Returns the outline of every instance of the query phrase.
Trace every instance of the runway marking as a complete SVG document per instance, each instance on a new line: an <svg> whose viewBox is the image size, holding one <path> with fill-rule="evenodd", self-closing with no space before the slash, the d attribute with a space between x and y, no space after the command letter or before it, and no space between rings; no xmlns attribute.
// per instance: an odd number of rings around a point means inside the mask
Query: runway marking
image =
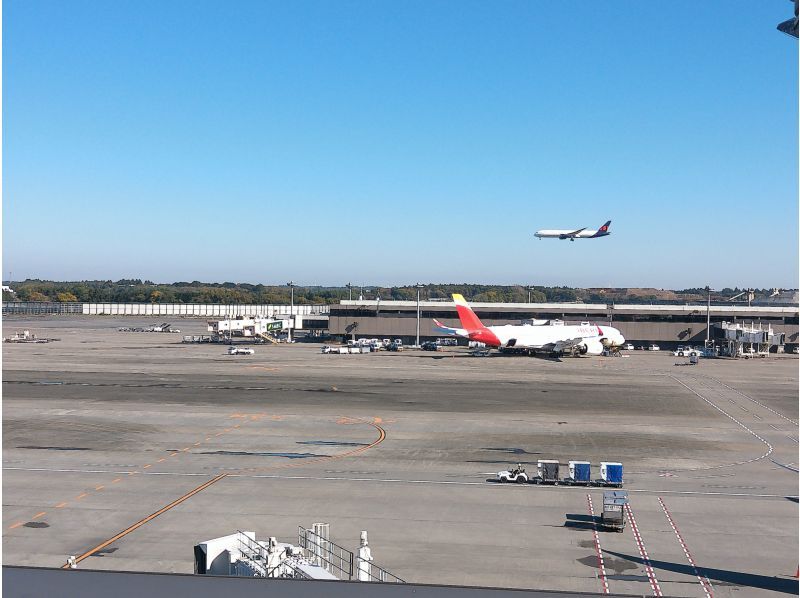
<svg viewBox="0 0 800 598"><path fill-rule="evenodd" d="M602 584L602 593L606 594L610 594L602 549L600 543L597 524L591 496L591 494L586 494L589 512L592 519L593 534L595 547L600 573L599 577Z"/></svg>
<svg viewBox="0 0 800 598"><path fill-rule="evenodd" d="M651 563L645 546L637 525L634 515L629 503L624 506L627 509L634 537L640 554L645 565L645 569L650 582L651 589L653 590L654 596L660 597L662 594L660 587Z"/></svg>
<svg viewBox="0 0 800 598"><path fill-rule="evenodd" d="M782 431L778 427L770 423L771 424L768 424L771 428L777 431Z"/></svg>
<svg viewBox="0 0 800 598"><path fill-rule="evenodd" d="M798 438L791 435L787 435L787 439L788 438L795 443L798 443Z"/></svg>
<svg viewBox="0 0 800 598"><path fill-rule="evenodd" d="M38 513L31 518L33 519L37 519L46 515L46 512L40 512Z"/></svg>
<svg viewBox="0 0 800 598"><path fill-rule="evenodd" d="M735 463L725 464L715 466L698 468L690 468L686 471L691 471L715 469L726 467L730 467L754 462L765 458L772 454L774 447L765 439L756 433L743 423L728 413L724 410L676 377L670 375L668 376L731 420L743 429L768 447L768 450L761 456L748 460Z"/></svg>
<svg viewBox="0 0 800 598"><path fill-rule="evenodd" d="M142 526L217 482L231 475L227 473L222 473L200 485L164 507L135 523L106 541L77 557L75 563L80 562ZM374 422L361 420L362 422L375 428L379 433L378 438L371 443L346 452L327 456L312 460L287 464L283 466L275 466L271 469L280 469L284 467L300 467L312 462L323 460L335 460L358 454L380 444L386 437L386 431ZM65 564L62 568L69 568L69 564ZM154 474L159 472L151 472Z"/></svg>
<svg viewBox="0 0 800 598"><path fill-rule="evenodd" d="M218 475L195 488L169 504L125 529L109 539L88 551L85 552L76 558L75 562L78 563L99 551L138 528L185 501L206 488L226 477L228 475L224 473ZM61 568L69 568L69 564L65 564Z"/></svg>
<svg viewBox="0 0 800 598"><path fill-rule="evenodd" d="M249 421L258 421L264 414L256 414L252 415L244 414L235 414L230 417L240 417L245 418L245 424ZM173 452L168 456L173 457L182 453L189 451L192 447L186 447L178 451ZM118 474L124 474L130 477L141 473L138 471L126 471L124 472L112 472ZM89 495L88 492L84 492L74 499L80 500ZM68 504L68 502L63 502L56 505L56 508L62 508ZM101 491L105 486L99 485L94 488L95 491ZM148 469L152 467L152 464L144 464L141 469ZM112 484L121 482L123 478L112 479ZM161 458L156 461L159 463L166 461L166 458ZM193 446L199 446L202 442L196 442ZM241 424L236 424L234 428L240 428ZM224 432L231 432L232 428L228 428ZM207 440L212 439L208 436Z"/></svg>
<svg viewBox="0 0 800 598"><path fill-rule="evenodd" d="M680 545L683 550L686 557L700 583L707 598L713 598L713 587L708 579L700 575L695 562L670 512L661 497L658 497L658 500L666 517L676 536Z"/></svg>
<svg viewBox="0 0 800 598"><path fill-rule="evenodd" d="M18 522L14 524L13 523L10 527L9 525L9 529L14 529L23 525L23 523L22 522Z"/></svg>
<svg viewBox="0 0 800 598"><path fill-rule="evenodd" d="M500 489L504 491L511 491L522 490L524 486L512 485L505 485L487 482L475 482L444 480L430 480L375 478L364 478L324 476L298 476L275 474L251 474L235 473L246 470L234 469L228 473L228 478L295 480L389 483L444 485L475 486ZM630 493L675 495L690 496L710 496L748 498L785 499L791 495L784 494L763 494L737 493L710 491L692 491L625 488ZM3 470L58 473L110 474L127 473L109 470L90 470L5 467ZM157 472L151 471L142 475L149 476L203 477L209 474L204 472ZM573 487L560 485L555 487L548 487L546 492L571 492L582 491L583 487ZM295 466L303 466L302 461Z"/></svg>
<svg viewBox="0 0 800 598"><path fill-rule="evenodd" d="M762 420L763 422L763 418L757 414L753 413L753 417L759 420Z"/></svg>
<svg viewBox="0 0 800 598"><path fill-rule="evenodd" d="M769 411L775 415L783 419L792 423L793 425L798 426L798 422L787 417L757 400L737 389L732 387L718 379L711 376L703 376L712 380L713 380L723 386Z"/></svg>

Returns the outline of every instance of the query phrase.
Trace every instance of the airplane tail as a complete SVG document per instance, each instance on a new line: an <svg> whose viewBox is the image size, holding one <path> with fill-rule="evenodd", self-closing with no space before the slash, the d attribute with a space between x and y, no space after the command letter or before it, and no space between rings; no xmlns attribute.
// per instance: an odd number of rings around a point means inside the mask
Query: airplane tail
<svg viewBox="0 0 800 598"><path fill-rule="evenodd" d="M462 295L458 294L453 294L453 299L455 303L459 319L469 339L482 342L491 347L500 347L502 343L495 333L483 324L468 304Z"/></svg>
<svg viewBox="0 0 800 598"><path fill-rule="evenodd" d="M600 227L592 237L596 237L605 236L610 234L609 229L611 224L611 220L610 220Z"/></svg>

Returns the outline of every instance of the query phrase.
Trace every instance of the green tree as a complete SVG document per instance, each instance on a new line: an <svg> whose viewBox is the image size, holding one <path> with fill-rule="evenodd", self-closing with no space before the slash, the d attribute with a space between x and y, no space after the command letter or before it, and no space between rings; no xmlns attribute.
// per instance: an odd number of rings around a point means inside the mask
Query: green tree
<svg viewBox="0 0 800 598"><path fill-rule="evenodd" d="M57 294L55 299L59 302L77 302L78 298L74 294L67 292L62 292Z"/></svg>

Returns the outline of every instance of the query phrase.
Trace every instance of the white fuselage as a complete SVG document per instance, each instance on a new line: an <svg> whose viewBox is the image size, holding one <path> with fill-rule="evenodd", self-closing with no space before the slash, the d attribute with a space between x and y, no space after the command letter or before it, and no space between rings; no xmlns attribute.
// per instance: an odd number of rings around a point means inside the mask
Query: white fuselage
<svg viewBox="0 0 800 598"><path fill-rule="evenodd" d="M600 354L607 345L621 346L624 342L624 338L617 328L606 326L599 326L588 324L582 324L577 326L563 325L515 325L489 326L488 328L499 340L502 348L507 348L559 350L563 347L584 345L588 354Z"/></svg>
<svg viewBox="0 0 800 598"><path fill-rule="evenodd" d="M550 230L546 229L537 231L533 236L540 238L590 238L594 236L598 233L598 230L590 230L586 229L574 234L575 230Z"/></svg>

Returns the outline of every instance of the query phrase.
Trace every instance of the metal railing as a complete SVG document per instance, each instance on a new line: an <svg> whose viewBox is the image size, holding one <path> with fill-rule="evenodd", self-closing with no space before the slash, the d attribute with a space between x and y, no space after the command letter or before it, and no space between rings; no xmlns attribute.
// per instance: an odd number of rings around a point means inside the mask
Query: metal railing
<svg viewBox="0 0 800 598"><path fill-rule="evenodd" d="M354 555L350 551L304 527L298 525L298 544L305 552L306 558L314 564L322 567L332 574L342 579L352 580L354 572Z"/></svg>
<svg viewBox="0 0 800 598"><path fill-rule="evenodd" d="M294 564L289 558L284 559L279 563L273 567L269 567L267 548L260 543L251 538L246 534L241 531L237 530L237 537L241 559L248 564L255 573L257 577L268 578L277 578L310 579L304 572L294 566Z"/></svg>
<svg viewBox="0 0 800 598"><path fill-rule="evenodd" d="M369 563L368 574L368 581L372 582L393 583L405 583L405 581L389 572L383 568L373 563Z"/></svg>

